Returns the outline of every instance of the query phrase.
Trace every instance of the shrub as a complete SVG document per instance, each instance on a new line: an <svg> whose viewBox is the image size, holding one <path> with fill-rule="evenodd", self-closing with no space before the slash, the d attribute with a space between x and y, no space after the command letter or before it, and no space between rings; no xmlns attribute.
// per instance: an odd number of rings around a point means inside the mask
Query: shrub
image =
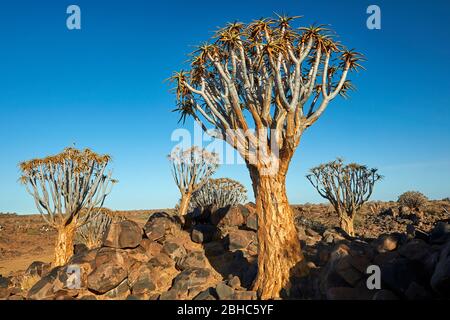
<svg viewBox="0 0 450 320"><path fill-rule="evenodd" d="M223 207L236 205L245 202L247 198L246 189L242 184L237 181L227 178L221 178L217 179L210 179L200 189L193 193L190 204L192 209L195 208L204 208L210 206L214 206L218 208L223 208Z"/></svg>
<svg viewBox="0 0 450 320"><path fill-rule="evenodd" d="M399 196L398 200L397 201L400 206L404 206L407 207L412 210L420 210L423 205L428 201L427 197L421 193L417 191L408 191Z"/></svg>

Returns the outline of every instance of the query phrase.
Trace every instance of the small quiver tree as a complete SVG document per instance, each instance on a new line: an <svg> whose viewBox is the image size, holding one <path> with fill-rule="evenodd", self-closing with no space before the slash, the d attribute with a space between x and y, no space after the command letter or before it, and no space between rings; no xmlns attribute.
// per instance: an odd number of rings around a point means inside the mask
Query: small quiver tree
<svg viewBox="0 0 450 320"><path fill-rule="evenodd" d="M177 148L168 156L168 158L172 165L172 174L176 184L180 190L181 198L178 213L181 219L183 219L187 212L192 194L204 185L212 174L217 170L219 164L218 155L196 146L191 147L190 149L184 150Z"/></svg>
<svg viewBox="0 0 450 320"><path fill-rule="evenodd" d="M27 191L33 196L36 206L44 220L50 225L57 229L58 233L55 248L54 266L64 265L73 254L73 248L76 229L91 219L93 208L102 207L106 197L110 192L112 186L116 181L111 178L112 172L105 173L107 166L110 161L110 156L97 154L88 149L81 151L74 148L66 148L62 153L41 159L35 159L21 163L20 168L22 172L21 181L26 187Z"/></svg>
<svg viewBox="0 0 450 320"><path fill-rule="evenodd" d="M237 181L227 178L219 178L217 179L209 179L200 189L193 193L191 204L192 208L203 208L210 207L223 208L229 206L233 206L245 202L247 198L247 190L242 184Z"/></svg>
<svg viewBox="0 0 450 320"><path fill-rule="evenodd" d="M353 223L355 216L364 203L369 199L372 193L375 182L383 178L377 173L377 169L369 169L365 166L354 163L345 165L341 159L340 159L312 168L307 178L323 198L328 199L333 206L339 217L341 229L351 236L355 235Z"/></svg>
<svg viewBox="0 0 450 320"><path fill-rule="evenodd" d="M103 208L96 208L90 213L91 217L81 226L77 229L75 242L83 244L89 249L97 248L101 246L103 241L103 236L113 220L112 218L112 214L109 209ZM84 216L85 212L80 215Z"/></svg>

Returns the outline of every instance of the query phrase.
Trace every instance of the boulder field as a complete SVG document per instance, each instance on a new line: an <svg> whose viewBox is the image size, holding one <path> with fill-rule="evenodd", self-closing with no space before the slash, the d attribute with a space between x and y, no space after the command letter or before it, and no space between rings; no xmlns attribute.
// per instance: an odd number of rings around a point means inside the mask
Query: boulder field
<svg viewBox="0 0 450 320"><path fill-rule="evenodd" d="M38 300L44 299L119 300L123 299L142 300L192 299L197 300L257 300L257 295L251 288L256 275L257 247L257 216L252 203L233 207L197 209L189 213L183 226L177 217L165 212L158 212L151 215L143 228L131 220L114 221L105 234L101 248L88 250L84 245L76 245L74 254L65 266L52 268L49 264L36 261L20 276L0 277L0 299L19 300L25 299ZM302 274L291 280L291 286L282 293L282 298L295 299L329 299L333 300L360 299L368 300L425 299L450 299L450 224L441 220L428 233L409 226L405 232L386 233L372 239L350 238L335 228L322 229L303 224L297 225L298 233L306 259L302 263ZM367 283L372 274L369 266L376 266L380 273L380 288L369 289ZM76 279L72 273L76 269Z"/></svg>

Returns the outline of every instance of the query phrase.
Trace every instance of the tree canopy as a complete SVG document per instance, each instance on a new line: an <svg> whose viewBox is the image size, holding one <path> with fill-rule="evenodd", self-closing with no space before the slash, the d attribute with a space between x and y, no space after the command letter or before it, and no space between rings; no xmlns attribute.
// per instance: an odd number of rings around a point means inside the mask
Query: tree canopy
<svg viewBox="0 0 450 320"><path fill-rule="evenodd" d="M361 68L362 55L341 45L331 31L321 25L299 28L295 28L291 25L297 17L277 16L276 20L271 18L257 20L247 24L239 22L231 23L216 32L211 42L202 44L190 57L190 70L175 72L171 79L176 85L175 89L180 120L184 121L187 117L191 117L206 131L214 137L225 140L238 150L246 161L251 161L257 150L262 148L270 151L275 148L279 149L280 158L290 159L303 131L317 120L326 108L329 102L339 95L346 97L353 86L347 74ZM254 125L248 123L252 120Z"/></svg>

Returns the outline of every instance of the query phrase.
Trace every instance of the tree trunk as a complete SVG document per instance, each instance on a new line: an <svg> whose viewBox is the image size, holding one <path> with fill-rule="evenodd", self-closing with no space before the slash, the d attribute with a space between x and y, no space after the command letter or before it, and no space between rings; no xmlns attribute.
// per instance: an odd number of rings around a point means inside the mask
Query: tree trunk
<svg viewBox="0 0 450 320"><path fill-rule="evenodd" d="M343 213L339 215L340 217L340 228L346 232L349 236L353 237L355 236L354 227L353 220L354 222L354 215L350 216L349 216L345 213Z"/></svg>
<svg viewBox="0 0 450 320"><path fill-rule="evenodd" d="M294 267L304 258L301 250L296 228L294 223L293 212L289 205L286 193L285 180L285 175L262 176L255 171L250 169L256 201L256 210L258 217L258 270L256 279L254 283L254 288L261 299L270 299L279 298L281 289L289 289L290 278L295 271Z"/></svg>
<svg viewBox="0 0 450 320"><path fill-rule="evenodd" d="M191 193L189 192L182 194L182 197L180 203L179 212L179 216L182 217L183 217L187 214L191 197Z"/></svg>
<svg viewBox="0 0 450 320"><path fill-rule="evenodd" d="M74 240L76 228L75 229L75 224L72 220L71 224L64 225L57 228L58 234L55 247L55 251L54 266L61 266L65 265L73 254L74 250Z"/></svg>

